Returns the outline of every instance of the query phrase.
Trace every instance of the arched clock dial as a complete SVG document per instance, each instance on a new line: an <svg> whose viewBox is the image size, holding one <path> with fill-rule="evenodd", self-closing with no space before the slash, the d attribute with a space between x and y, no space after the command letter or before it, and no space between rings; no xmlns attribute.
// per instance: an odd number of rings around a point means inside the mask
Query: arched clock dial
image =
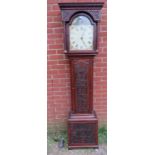
<svg viewBox="0 0 155 155"><path fill-rule="evenodd" d="M70 46L70 50L93 50L93 24L92 26L88 18L84 16L79 16L75 18L69 28L69 36Z"/></svg>

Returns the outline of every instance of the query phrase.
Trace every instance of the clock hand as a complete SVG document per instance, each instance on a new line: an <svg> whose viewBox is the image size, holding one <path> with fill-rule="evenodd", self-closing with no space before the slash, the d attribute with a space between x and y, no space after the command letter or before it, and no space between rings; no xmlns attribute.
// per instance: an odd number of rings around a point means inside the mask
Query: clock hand
<svg viewBox="0 0 155 155"><path fill-rule="evenodd" d="M83 39L83 37L85 33L85 32L84 30L80 38L82 41Z"/></svg>
<svg viewBox="0 0 155 155"><path fill-rule="evenodd" d="M85 28L84 30L81 34L80 40L81 40L85 47L87 47L84 41L84 38L83 37L85 33Z"/></svg>
<svg viewBox="0 0 155 155"><path fill-rule="evenodd" d="M83 36L81 39L83 43L85 46L86 47L87 47L83 39Z"/></svg>

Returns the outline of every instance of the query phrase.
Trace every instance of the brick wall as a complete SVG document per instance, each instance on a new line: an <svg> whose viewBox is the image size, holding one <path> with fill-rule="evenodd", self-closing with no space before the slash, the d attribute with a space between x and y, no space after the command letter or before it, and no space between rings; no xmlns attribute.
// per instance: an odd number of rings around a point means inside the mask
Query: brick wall
<svg viewBox="0 0 155 155"><path fill-rule="evenodd" d="M48 126L56 123L61 124L65 124L66 122L71 103L70 88L70 75L69 68L70 70L69 62L68 58L64 54L63 26L61 18L60 10L58 4L60 2L105 2L105 0L48 0L48 55L47 53L48 59L48 81L47 85L48 89ZM106 3L102 11L102 16L99 28L99 53L94 59L94 99L93 103L100 123L106 122L107 112L107 103L106 96L107 91L106 84L107 54L106 49L107 51L107 37L106 39L107 34L106 23L107 19L106 8Z"/></svg>

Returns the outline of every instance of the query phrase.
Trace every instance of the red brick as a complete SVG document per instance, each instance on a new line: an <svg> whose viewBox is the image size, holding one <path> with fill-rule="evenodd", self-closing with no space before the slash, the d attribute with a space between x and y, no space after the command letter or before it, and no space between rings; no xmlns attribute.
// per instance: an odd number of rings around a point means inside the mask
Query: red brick
<svg viewBox="0 0 155 155"><path fill-rule="evenodd" d="M48 23L47 26L49 28L53 28L62 27L63 26L62 23L58 22L51 22L53 23Z"/></svg>
<svg viewBox="0 0 155 155"><path fill-rule="evenodd" d="M57 16L61 14L60 11L55 10L57 11L51 10L53 11L48 11L48 14L46 15L51 16Z"/></svg>
<svg viewBox="0 0 155 155"><path fill-rule="evenodd" d="M63 44L59 44L53 45L55 44L51 45L52 44L48 45L48 49L63 49L64 45Z"/></svg>

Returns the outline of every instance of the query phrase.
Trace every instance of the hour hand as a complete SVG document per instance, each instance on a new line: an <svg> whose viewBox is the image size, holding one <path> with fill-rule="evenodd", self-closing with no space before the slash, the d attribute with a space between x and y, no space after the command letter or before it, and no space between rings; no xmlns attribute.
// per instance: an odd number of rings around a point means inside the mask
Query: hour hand
<svg viewBox="0 0 155 155"><path fill-rule="evenodd" d="M81 36L80 39L83 40L83 38L85 31L84 31Z"/></svg>
<svg viewBox="0 0 155 155"><path fill-rule="evenodd" d="M87 47L84 41L83 37L81 37L81 40L85 47Z"/></svg>

